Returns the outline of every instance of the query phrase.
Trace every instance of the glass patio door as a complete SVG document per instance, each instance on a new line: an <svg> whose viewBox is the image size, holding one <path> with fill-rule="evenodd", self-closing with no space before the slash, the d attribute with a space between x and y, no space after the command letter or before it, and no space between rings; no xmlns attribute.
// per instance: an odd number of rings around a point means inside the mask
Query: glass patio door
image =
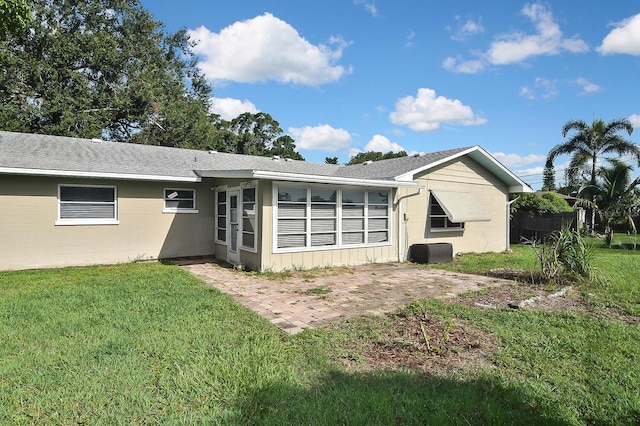
<svg viewBox="0 0 640 426"><path fill-rule="evenodd" d="M228 209L229 209L227 217L228 219L227 228L229 232L227 248L227 259L230 263L235 264L239 263L238 240L239 222L238 224L239 216L238 205L239 191L235 190L236 191L228 191Z"/></svg>

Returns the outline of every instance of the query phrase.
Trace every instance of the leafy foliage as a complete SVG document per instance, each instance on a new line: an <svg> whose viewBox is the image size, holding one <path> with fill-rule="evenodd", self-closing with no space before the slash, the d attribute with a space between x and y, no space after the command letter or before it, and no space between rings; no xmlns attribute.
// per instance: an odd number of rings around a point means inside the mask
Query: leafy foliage
<svg viewBox="0 0 640 426"><path fill-rule="evenodd" d="M557 187L555 181L555 170L553 165L546 165L543 172L543 182L542 191L556 191Z"/></svg>
<svg viewBox="0 0 640 426"><path fill-rule="evenodd" d="M394 158L404 157L408 156L406 152L402 151L395 153L391 151L386 153L375 151L368 151L359 153L353 157L351 159L346 165L351 165L363 163L369 161L377 161Z"/></svg>
<svg viewBox="0 0 640 426"><path fill-rule="evenodd" d="M631 180L632 167L615 159L610 159L611 167L600 167L598 174L599 178L595 185L587 185L580 189L580 196L591 198L595 201L599 215L605 228L605 234L610 247L612 243L613 232L612 224L627 223L635 235L636 228L632 217L640 213L640 192L637 188L640 184L640 178Z"/></svg>
<svg viewBox="0 0 640 426"><path fill-rule="evenodd" d="M514 213L517 211L528 211L531 216L539 216L552 214L567 213L572 212L573 210L564 199L554 192L544 192L539 194L533 193L528 193L520 194L518 199L511 205L511 212Z"/></svg>
<svg viewBox="0 0 640 426"><path fill-rule="evenodd" d="M11 33L16 33L25 29L26 29L30 19L30 11L29 2L26 0L0 0L0 37L4 37Z"/></svg>
<svg viewBox="0 0 640 426"><path fill-rule="evenodd" d="M288 135L284 135L279 123L269 113L259 112L254 114L246 112L240 115L229 122L222 122L221 131L224 135L224 139L218 142L217 149L221 151L250 155L267 156L277 155L281 157L299 160L305 160L296 150L295 141Z"/></svg>
<svg viewBox="0 0 640 426"><path fill-rule="evenodd" d="M560 283L565 278L569 277L591 281L601 281L597 275L597 271L592 267L586 246L581 236L578 231L563 227L561 230L552 232L544 243L533 240L526 241L533 249L540 262L542 279L546 281L551 281Z"/></svg>
<svg viewBox="0 0 640 426"><path fill-rule="evenodd" d="M333 164L337 165L339 161L339 158L336 156L332 157L325 157L325 163L328 164Z"/></svg>
<svg viewBox="0 0 640 426"><path fill-rule="evenodd" d="M603 155L613 153L620 155L631 154L637 159L640 166L640 147L617 134L623 131L630 135L633 131L633 127L628 119L618 119L606 123L601 119L597 119L590 125L581 120L570 120L563 126L562 133L564 138L571 132L569 139L562 143L555 146L548 154L546 162L546 168L553 167L554 160L559 156L565 154L572 155L567 172L568 182L573 182L586 164L590 167L590 183L595 184L597 171L596 167L599 158Z"/></svg>
<svg viewBox="0 0 640 426"><path fill-rule="evenodd" d="M134 0L78 0L80 1L32 2L32 17L28 30L12 34L0 47L0 54L6 59L0 78L0 120L5 130L85 137L104 137L112 140L196 148L206 143L216 131L215 122L217 117L209 113L209 97L211 89L197 68L188 35L184 29L173 34L165 33L162 25Z"/></svg>
<svg viewBox="0 0 640 426"><path fill-rule="evenodd" d="M304 159L295 150L295 143L291 137L284 135L279 123L266 113L246 113L228 122L210 112L211 88L197 66L197 59L192 51L193 43L184 29L171 33L135 0L32 1L30 10L25 0L0 0L0 31L24 23L26 30L11 32L0 45L0 56L3 66L0 72L0 122L4 130L90 138L95 137L118 141L196 149L215 149L220 151L265 156L277 155L298 159ZM6 15L15 16L18 21L5 21ZM18 20L25 14L33 19Z"/></svg>

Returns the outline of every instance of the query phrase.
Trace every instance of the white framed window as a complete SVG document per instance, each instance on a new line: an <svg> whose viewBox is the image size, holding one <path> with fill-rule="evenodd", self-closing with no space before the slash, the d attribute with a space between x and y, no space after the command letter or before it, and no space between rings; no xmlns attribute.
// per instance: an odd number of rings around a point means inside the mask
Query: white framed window
<svg viewBox="0 0 640 426"><path fill-rule="evenodd" d="M251 251L255 251L257 246L256 219L257 221L257 192L256 187L246 187L242 189L242 207L241 241L240 248Z"/></svg>
<svg viewBox="0 0 640 426"><path fill-rule="evenodd" d="M60 184L58 187L58 218L54 225L93 225L118 224L117 188L113 186Z"/></svg>
<svg viewBox="0 0 640 426"><path fill-rule="evenodd" d="M430 197L429 212L430 230L435 232L450 231L464 231L464 222L452 222L436 198L431 193Z"/></svg>
<svg viewBox="0 0 640 426"><path fill-rule="evenodd" d="M222 243L226 244L227 238L227 194L226 189L217 189L216 192L216 242Z"/></svg>
<svg viewBox="0 0 640 426"><path fill-rule="evenodd" d="M195 189L164 188L164 204L163 213L199 213L196 209L196 199Z"/></svg>
<svg viewBox="0 0 640 426"><path fill-rule="evenodd" d="M288 251L380 245L390 244L390 191L386 189L379 190L326 187L283 185L274 187L274 252Z"/></svg>

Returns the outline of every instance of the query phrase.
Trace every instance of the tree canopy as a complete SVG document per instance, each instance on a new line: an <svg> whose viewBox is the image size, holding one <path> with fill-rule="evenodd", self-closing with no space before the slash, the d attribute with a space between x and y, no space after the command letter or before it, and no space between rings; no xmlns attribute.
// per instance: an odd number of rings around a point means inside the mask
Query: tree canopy
<svg viewBox="0 0 640 426"><path fill-rule="evenodd" d="M601 119L597 119L590 125L581 120L570 120L562 128L562 137L570 136L566 141L555 146L548 154L546 162L546 168L552 168L554 160L560 155L567 154L571 156L567 174L570 184L575 183L576 177L585 166L589 166L589 182L593 185L596 181L598 160L604 155L614 153L619 156L626 155L633 155L640 166L640 148L632 142L625 139L618 133L625 132L630 136L634 129L628 119L620 119L611 121L607 123Z"/></svg>
<svg viewBox="0 0 640 426"><path fill-rule="evenodd" d="M359 153L351 158L347 165L360 164L369 161L377 161L394 158L402 157L406 157L407 155L406 151L401 151L396 153L389 151L391 152L384 153L376 151L368 151Z"/></svg>
<svg viewBox="0 0 640 426"><path fill-rule="evenodd" d="M553 192L545 192L541 193L528 193L520 194L515 202L511 206L511 212L514 213L517 211L527 211L532 216L539 216L551 214L566 213L574 211L573 210L564 198Z"/></svg>
<svg viewBox="0 0 640 426"><path fill-rule="evenodd" d="M303 157L295 151L295 140L283 134L278 122L266 113L245 113L230 121L224 121L210 110L211 88L197 66L197 59L192 51L193 44L184 28L172 34L135 0L33 1L23 26L11 24L13 30L0 43L0 126L3 130L89 138L100 137L107 140L199 149L208 149L254 155L278 155L299 159ZM24 0L0 0L0 14L21 10Z"/></svg>
<svg viewBox="0 0 640 426"><path fill-rule="evenodd" d="M0 38L6 37L10 34L26 29L31 17L29 3L27 0L0 0Z"/></svg>
<svg viewBox="0 0 640 426"><path fill-rule="evenodd" d="M172 34L165 32L162 25L134 0L78 0L80 1L32 2L32 18L27 29L13 33L0 46L5 62L0 78L0 121L5 130L85 137L103 137L111 140L197 148L206 143L216 131L215 122L217 117L209 113L209 100L211 89L197 68L188 35L184 29Z"/></svg>
<svg viewBox="0 0 640 426"><path fill-rule="evenodd" d="M633 216L640 213L639 189L640 185L640 178L631 179L632 167L616 159L609 159L610 166L598 168L598 178L595 185L586 185L581 188L579 194L584 197L593 199L605 230L610 245L613 236L612 225L623 223L628 224L631 229L636 232Z"/></svg>

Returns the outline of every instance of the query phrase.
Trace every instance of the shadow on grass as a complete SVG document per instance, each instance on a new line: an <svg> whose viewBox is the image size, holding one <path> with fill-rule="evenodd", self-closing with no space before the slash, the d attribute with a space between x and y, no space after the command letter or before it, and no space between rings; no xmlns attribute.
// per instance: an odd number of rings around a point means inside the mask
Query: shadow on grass
<svg viewBox="0 0 640 426"><path fill-rule="evenodd" d="M242 409L244 423L266 425L310 424L317 425L329 425L346 424L350 425L423 424L512 424L525 425L529 424L564 425L569 423L554 418L553 414L543 416L541 407L536 407L538 401L530 401L518 392L487 381L462 381L440 378L418 373L386 372L347 374L335 372L326 376L315 386L310 389L304 389L284 384L272 385L246 397Z"/></svg>
<svg viewBox="0 0 640 426"><path fill-rule="evenodd" d="M635 245L631 243L615 243L615 241L611 248L614 249L628 251L635 251L640 250L640 244Z"/></svg>

